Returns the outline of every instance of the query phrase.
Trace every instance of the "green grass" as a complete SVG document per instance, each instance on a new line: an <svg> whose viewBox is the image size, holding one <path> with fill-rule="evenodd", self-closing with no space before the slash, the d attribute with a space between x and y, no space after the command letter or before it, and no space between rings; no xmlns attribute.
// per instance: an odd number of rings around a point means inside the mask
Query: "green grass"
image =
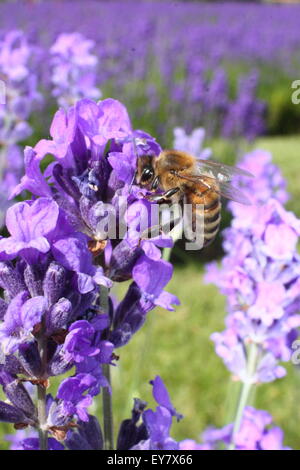
<svg viewBox="0 0 300 470"><path fill-rule="evenodd" d="M207 425L222 426L228 423L232 415L239 386L231 380L230 375L220 358L215 354L210 335L214 332L224 330L225 299L213 285L203 285L203 264L195 261L191 253L189 263L183 266L176 266L174 276L167 289L179 297L182 304L173 312L168 312L159 308L149 313L146 323L125 347L116 352L120 355L117 367L113 368L113 402L115 427L117 431L120 421L130 416L133 397L139 397L154 405L151 395L151 387L148 382L159 374L166 383L175 407L184 415L184 420L173 425L172 434L175 439L193 438L197 439ZM275 382L258 387L255 399L255 407L268 410L273 416L275 423L283 428L285 435L285 444L300 450L300 435L299 431L300 409L298 402L300 386L300 370L288 364L286 377ZM288 207L300 215L299 159L300 137L278 138L261 138L254 146L273 152L274 162L278 164L288 181L288 188L292 195ZM91 411L96 412L101 420L101 398L99 398ZM0 428L0 435L14 430L9 424ZM126 288L124 283L116 294L121 296ZM218 143L218 153L222 155L222 145ZM7 447L4 443L0 448Z"/></svg>
<svg viewBox="0 0 300 470"><path fill-rule="evenodd" d="M284 137L261 138L256 142L255 147L265 149L269 151L273 154L273 160L280 168L288 184L288 190L292 196L290 200L287 204L287 208L295 212L298 217L300 217L300 141L300 137L296 136L290 136L282 138Z"/></svg>

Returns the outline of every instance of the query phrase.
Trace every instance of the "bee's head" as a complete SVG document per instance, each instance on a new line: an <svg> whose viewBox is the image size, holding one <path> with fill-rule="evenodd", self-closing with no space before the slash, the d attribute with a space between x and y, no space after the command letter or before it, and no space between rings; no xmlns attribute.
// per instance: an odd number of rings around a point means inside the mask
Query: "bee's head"
<svg viewBox="0 0 300 470"><path fill-rule="evenodd" d="M137 183L141 185L146 186L151 184L153 179L154 179L155 173L152 162L153 158L152 156L143 156L138 159L137 177L136 175L136 179Z"/></svg>
<svg viewBox="0 0 300 470"><path fill-rule="evenodd" d="M141 176L141 184L149 184L152 180L154 176L154 170L152 166L146 166L145 168L144 166Z"/></svg>

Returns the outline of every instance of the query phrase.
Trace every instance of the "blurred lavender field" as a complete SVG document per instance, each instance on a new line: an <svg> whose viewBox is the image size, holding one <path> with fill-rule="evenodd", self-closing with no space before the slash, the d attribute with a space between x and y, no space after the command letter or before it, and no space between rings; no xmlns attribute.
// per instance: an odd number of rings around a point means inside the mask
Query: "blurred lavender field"
<svg viewBox="0 0 300 470"><path fill-rule="evenodd" d="M0 31L5 32L17 29L24 31L30 44L39 46L38 70L40 78L40 85L47 94L53 87L53 45L61 33L80 33L88 40L94 41L88 48L97 58L95 66L95 85L103 90L103 96L113 96L123 101L133 115L136 123L169 144L172 130L175 125L185 126L188 131L199 125L204 125L209 136L244 137L251 139L264 132L278 133L295 130L300 122L299 111L288 105L291 82L300 72L300 60L299 56L300 34L298 24L300 9L298 5L213 4L169 2L108 2L87 1L83 2L68 2L49 1L36 4L0 4ZM76 39L67 47L62 38L55 51L67 60L75 51L83 67L85 52L76 46Z"/></svg>
<svg viewBox="0 0 300 470"><path fill-rule="evenodd" d="M50 125L57 108L67 110L81 99L90 103L111 97L126 105L134 129L142 129L152 135L163 148L171 147L188 151L201 158L214 158L229 164L241 163L256 176L252 183L244 187L254 205L247 207L225 203L220 234L211 246L195 255L185 252L181 241L174 246L170 260L176 268L168 290L178 296L182 304L170 313L158 307L132 342L124 347L117 367L112 368L115 426L130 415L132 396L144 397L151 403L148 381L158 373L164 378L177 409L185 415L185 419L174 427L172 436L180 442L188 437L210 448L231 445L233 429L242 418L235 415L240 385L248 382L249 344L253 341L258 349L256 369L252 373L243 433L236 448L300 448L298 425L300 414L297 399L300 382L299 369L291 363L291 342L297 337L300 321L300 261L297 241L300 229L299 147L300 107L291 102L292 82L300 78L300 5L180 2L168 1L53 1L0 2L0 82L5 84L5 103L0 103L0 239L8 234L4 224L6 210L14 202L29 198L29 190L39 198L40 171L45 169L52 157L46 154L33 164L34 156L25 146L35 146L40 139L52 139L61 152L70 145L74 136L67 126L67 117L62 113L62 132ZM3 436L14 432L11 424L0 424L0 450L10 446ZM124 282L112 291L115 298L122 299L129 284ZM90 411L102 420L101 400L96 399ZM26 167L27 175L23 186L17 187ZM282 295L272 300L274 285ZM85 135L86 141L94 131L92 124ZM53 377L50 392L60 383ZM267 207L259 212L257 208L263 204ZM278 306L274 318L269 315ZM93 120L87 111L86 120Z"/></svg>

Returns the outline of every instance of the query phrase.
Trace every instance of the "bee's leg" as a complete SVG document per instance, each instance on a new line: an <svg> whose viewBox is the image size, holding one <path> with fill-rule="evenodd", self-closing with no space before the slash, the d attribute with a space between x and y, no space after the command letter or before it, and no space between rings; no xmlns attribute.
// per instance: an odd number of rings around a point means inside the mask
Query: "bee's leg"
<svg viewBox="0 0 300 470"><path fill-rule="evenodd" d="M150 239L164 234L164 235L168 235L181 220L180 216L177 218L171 219L170 222L165 224L161 223L149 227L141 234L140 238L139 243L144 240L146 239Z"/></svg>
<svg viewBox="0 0 300 470"><path fill-rule="evenodd" d="M155 194L146 196L146 199L158 203L158 204L163 203L171 203L171 197L179 191L180 191L180 188L179 187L175 187L161 194Z"/></svg>
<svg viewBox="0 0 300 470"><path fill-rule="evenodd" d="M152 226L145 231L142 235L141 240L146 238L150 238L153 236L163 235L162 234L168 235L173 229L181 220L181 216L176 216L166 223L162 223L162 221L157 225ZM179 187L175 187L161 194L153 194L145 197L149 200L158 204L164 204L171 205L172 201L172 196L177 193L181 189ZM153 235L153 230L156 230L158 232L154 235ZM161 213L160 216L161 219Z"/></svg>

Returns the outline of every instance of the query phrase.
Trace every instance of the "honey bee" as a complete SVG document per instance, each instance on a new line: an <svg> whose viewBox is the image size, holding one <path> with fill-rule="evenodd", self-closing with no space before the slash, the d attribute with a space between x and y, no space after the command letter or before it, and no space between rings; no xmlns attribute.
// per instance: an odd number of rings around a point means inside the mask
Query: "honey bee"
<svg viewBox="0 0 300 470"><path fill-rule="evenodd" d="M184 203L191 204L192 210L192 230L195 231L197 214L203 219L204 242L203 247L209 245L215 238L219 230L221 218L221 196L246 205L251 204L247 197L238 189L233 187L230 182L235 175L252 177L252 174L239 168L208 160L202 160L182 151L172 150L165 150L157 157L145 155L138 158L136 177L136 183L153 191L159 190L164 192L150 195L146 198L157 203Z"/></svg>

